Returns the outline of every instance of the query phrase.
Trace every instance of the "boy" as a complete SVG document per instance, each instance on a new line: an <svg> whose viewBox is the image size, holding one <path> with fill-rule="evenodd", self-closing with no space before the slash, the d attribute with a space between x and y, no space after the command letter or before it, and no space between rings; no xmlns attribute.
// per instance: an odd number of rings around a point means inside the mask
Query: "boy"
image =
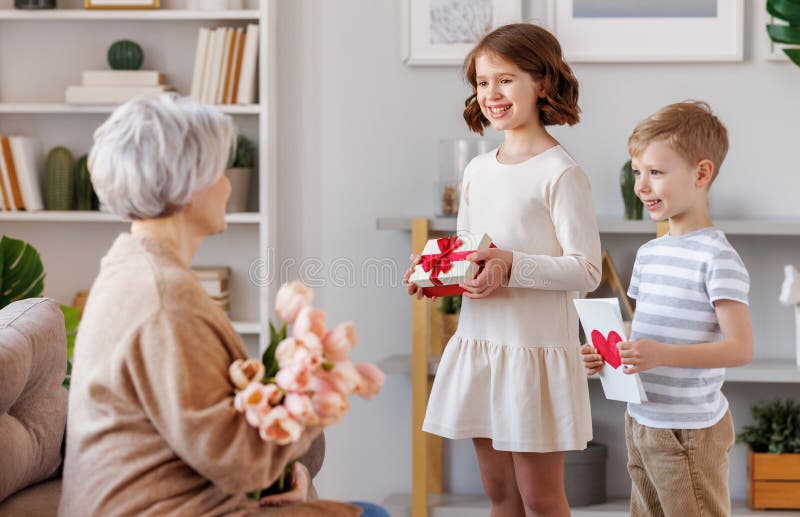
<svg viewBox="0 0 800 517"><path fill-rule="evenodd" d="M728 484L729 452L734 442L734 432L727 400L721 392L726 367L741 366L751 361L753 342L748 306L749 276L741 259L709 217L707 195L728 149L727 130L704 102L689 101L666 106L637 125L628 142L635 178L635 191L654 220L669 220L670 233L647 243L638 250L628 294L637 301L630 340L618 345L626 373L639 373L649 401L628 405L626 417L626 442L629 456L628 469L632 479L631 516L668 516L731 515ZM593 347L584 344L581 350L587 375L597 373L604 361Z"/></svg>

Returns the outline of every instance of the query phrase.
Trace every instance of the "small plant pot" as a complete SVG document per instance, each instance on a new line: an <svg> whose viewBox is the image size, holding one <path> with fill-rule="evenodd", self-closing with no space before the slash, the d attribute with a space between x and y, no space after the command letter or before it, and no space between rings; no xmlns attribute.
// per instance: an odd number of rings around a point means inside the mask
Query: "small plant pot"
<svg viewBox="0 0 800 517"><path fill-rule="evenodd" d="M767 453L755 453L750 448L748 460L748 496L749 506L753 509L800 509L800 453L785 453L781 454Z"/></svg>
<svg viewBox="0 0 800 517"><path fill-rule="evenodd" d="M595 442L589 442L586 450L576 451L566 451L565 458L564 484L569 505L573 507L601 504L606 501L606 460L608 453L606 445Z"/></svg>
<svg viewBox="0 0 800 517"><path fill-rule="evenodd" d="M231 193L226 206L226 213L247 212L247 202L250 190L250 186L253 168L232 168L226 170L226 174L231 184Z"/></svg>

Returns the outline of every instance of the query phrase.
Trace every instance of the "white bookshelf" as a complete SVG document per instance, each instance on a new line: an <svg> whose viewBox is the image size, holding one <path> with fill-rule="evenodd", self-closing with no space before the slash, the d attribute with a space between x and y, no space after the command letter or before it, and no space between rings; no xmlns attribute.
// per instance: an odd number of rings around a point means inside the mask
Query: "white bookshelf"
<svg viewBox="0 0 800 517"><path fill-rule="evenodd" d="M714 224L728 235L775 236L800 236L800 220L784 219L722 219L715 220ZM656 223L650 220L627 220L620 218L604 217L597 217L598 226L600 233L611 234L656 235ZM379 217L376 222L376 229L381 230L387 230L410 231L413 217ZM434 217L429 219L429 230L439 232L456 232L456 217Z"/></svg>
<svg viewBox="0 0 800 517"><path fill-rule="evenodd" d="M484 517L490 513L490 503L485 496L477 494L431 494L429 501L429 517ZM571 508L571 517L624 517L630 515L629 500L625 499L613 499L601 504ZM766 511L750 510L745 501L735 500L732 504L730 517L755 517L760 516L781 517L798 516L796 511L782 511L770 510ZM394 517L401 517L410 516L411 498L410 494L391 494L382 503Z"/></svg>
<svg viewBox="0 0 800 517"><path fill-rule="evenodd" d="M19 21L148 21L203 21L232 20L259 21L261 12L257 9L243 10L221 10L217 11L176 9L142 10L87 10L71 8L72 9L31 10L0 9L0 20Z"/></svg>
<svg viewBox="0 0 800 517"><path fill-rule="evenodd" d="M266 335L274 286L253 279L253 265L275 247L275 166L275 87L277 0L244 0L244 10L207 11L186 9L186 0L161 0L161 10L84 10L82 0L58 0L58 10L14 10L12 0L0 0L0 32L3 36L0 48L0 134L18 134L39 139L39 171L41 175L46 152L57 144L70 148L76 159L90 149L93 132L117 106L113 105L71 105L63 103L66 86L79 84L82 70L107 69L106 54L109 44L121 38L131 39L141 45L145 54L143 69L160 70L178 93L186 95L190 90L199 27L259 25L258 88L256 105L215 105L218 110L233 116L239 131L256 144L258 177L251 183L250 212L226 214L227 232L204 240L192 265L230 266L231 321L253 354L259 351L261 335ZM0 212L0 233L29 241L39 250L46 267L45 294L68 304L76 291L88 288L99 268L100 260L127 222L113 215L99 212L61 211Z"/></svg>
<svg viewBox="0 0 800 517"><path fill-rule="evenodd" d="M113 214L95 211L45 211L28 212L24 211L8 212L0 212L0 222L40 222L53 223L64 222L107 223L130 224L130 223ZM232 213L226 214L226 220L228 224L259 224L260 220L260 214L256 212L244 212L242 213Z"/></svg>
<svg viewBox="0 0 800 517"><path fill-rule="evenodd" d="M60 114L110 114L118 105L74 105L58 103L0 103L0 114L37 114L41 115ZM256 104L254 105L215 105L216 108L225 113L233 115L260 115L260 106Z"/></svg>
<svg viewBox="0 0 800 517"><path fill-rule="evenodd" d="M765 360L756 360L746 366L726 369L725 383L787 383L800 384L800 367L789 361ZM396 354L385 358L378 363L379 367L388 374L405 375L411 375L411 354ZM430 357L428 361L428 375L435 375L439 364L439 357ZM588 380L599 380L598 376L591 376Z"/></svg>

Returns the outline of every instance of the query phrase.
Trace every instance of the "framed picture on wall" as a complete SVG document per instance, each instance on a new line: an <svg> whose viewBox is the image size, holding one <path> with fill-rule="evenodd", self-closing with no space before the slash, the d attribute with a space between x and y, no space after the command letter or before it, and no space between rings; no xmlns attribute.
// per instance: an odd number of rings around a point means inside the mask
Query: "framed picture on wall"
<svg viewBox="0 0 800 517"><path fill-rule="evenodd" d="M548 25L561 42L566 60L573 62L688 62L741 61L743 57L743 36L744 0L673 0L661 2L645 0L548 0Z"/></svg>
<svg viewBox="0 0 800 517"><path fill-rule="evenodd" d="M160 6L160 0L84 0L84 9L158 9Z"/></svg>
<svg viewBox="0 0 800 517"><path fill-rule="evenodd" d="M469 50L490 30L499 26L520 21L522 17L522 0L403 0L403 60L408 65L461 65Z"/></svg>

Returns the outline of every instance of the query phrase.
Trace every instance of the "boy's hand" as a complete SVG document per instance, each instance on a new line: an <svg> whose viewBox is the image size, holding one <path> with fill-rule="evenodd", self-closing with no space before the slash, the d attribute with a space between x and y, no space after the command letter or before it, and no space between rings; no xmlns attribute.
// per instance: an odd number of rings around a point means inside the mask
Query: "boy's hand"
<svg viewBox="0 0 800 517"><path fill-rule="evenodd" d="M666 344L650 339L639 339L632 342L621 342L617 344L623 366L624 373L629 374L645 371L653 368L662 364L662 357Z"/></svg>
<svg viewBox="0 0 800 517"><path fill-rule="evenodd" d="M602 357L595 348L585 343L580 349L587 377L593 375L599 371L602 367L604 362Z"/></svg>
<svg viewBox="0 0 800 517"><path fill-rule="evenodd" d="M424 297L423 289L416 284L412 283L409 283L409 278L413 273L416 265L417 265L421 262L422 258L420 255L411 254L410 258L412 262L409 268L404 275L403 279L403 283L408 284L407 291L409 295L414 296L418 299L420 299ZM436 297L431 297L430 298L435 301Z"/></svg>
<svg viewBox="0 0 800 517"><path fill-rule="evenodd" d="M467 260L471 262L485 261L484 269L477 276L475 279L463 282L458 285L465 290L464 296L474 299L484 298L490 295L493 291L502 286L507 286L513 260L513 252L496 248L489 249L476 251L467 256Z"/></svg>

